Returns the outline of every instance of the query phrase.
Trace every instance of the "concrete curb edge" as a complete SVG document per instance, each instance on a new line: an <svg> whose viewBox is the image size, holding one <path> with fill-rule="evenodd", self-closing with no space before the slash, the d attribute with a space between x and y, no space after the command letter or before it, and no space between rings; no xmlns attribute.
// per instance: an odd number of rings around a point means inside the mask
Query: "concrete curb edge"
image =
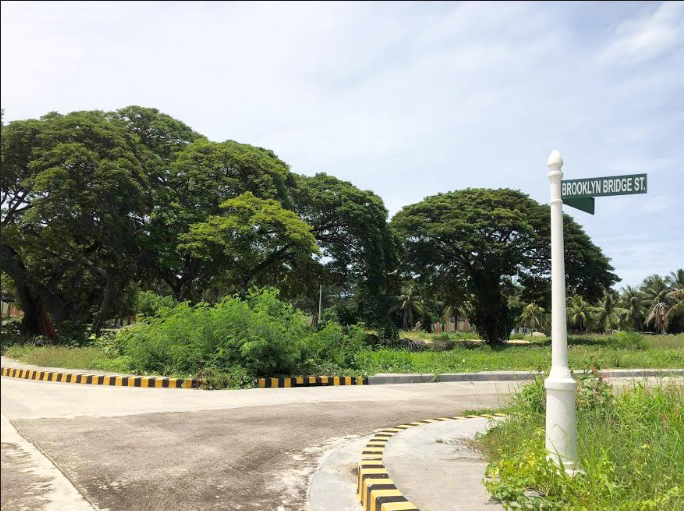
<svg viewBox="0 0 684 511"><path fill-rule="evenodd" d="M384 449L388 441L395 435L407 429L426 424L443 421L454 420L462 420L474 418L503 418L506 414L484 414L480 415L454 416L423 420L380 430L372 437L363 449L357 472L357 497L364 511L421 511L401 493L392 480L383 462Z"/></svg>
<svg viewBox="0 0 684 511"><path fill-rule="evenodd" d="M29 369L22 369L7 367L2 367L2 376L23 379L52 382L73 383L107 386L117 386L147 388L199 388L200 380L189 379L137 376L122 376L64 372L49 371Z"/></svg>
<svg viewBox="0 0 684 511"><path fill-rule="evenodd" d="M540 376L544 374L536 371L484 371L473 373L451 373L431 374L427 373L401 374L378 374L368 377L367 385L415 383L426 383L484 381L513 381L534 380L535 376ZM670 368L672 369L613 369L599 370L598 375L602 378L642 377L675 376L684 376L684 369ZM573 370L573 375L577 376L582 375L585 371Z"/></svg>
<svg viewBox="0 0 684 511"><path fill-rule="evenodd" d="M280 388L301 387L324 386L359 385L367 385L368 383L366 379L362 377L344 376L300 376L296 377L264 378L258 378L258 388Z"/></svg>

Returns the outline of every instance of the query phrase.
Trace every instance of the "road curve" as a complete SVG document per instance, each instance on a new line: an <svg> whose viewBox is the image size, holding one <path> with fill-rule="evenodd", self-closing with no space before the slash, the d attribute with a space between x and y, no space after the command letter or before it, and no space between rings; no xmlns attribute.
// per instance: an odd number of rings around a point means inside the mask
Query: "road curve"
<svg viewBox="0 0 684 511"><path fill-rule="evenodd" d="M446 383L219 391L101 387L30 381L2 378L1 411L27 440L44 453L94 508L112 511L239 510L290 511L306 509L307 482L326 453L376 429L435 416L454 415L466 410L498 407L517 382ZM3 494L17 495L17 466L3 457L2 474ZM3 502L2 510L22 509L18 503ZM37 499L32 505L23 509L45 509Z"/></svg>

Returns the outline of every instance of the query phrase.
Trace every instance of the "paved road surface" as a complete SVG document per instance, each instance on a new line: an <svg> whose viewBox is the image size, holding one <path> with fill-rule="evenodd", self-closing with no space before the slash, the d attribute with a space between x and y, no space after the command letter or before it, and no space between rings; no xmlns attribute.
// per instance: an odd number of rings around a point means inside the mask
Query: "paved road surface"
<svg viewBox="0 0 684 511"><path fill-rule="evenodd" d="M3 415L17 428L18 432L62 472L62 483L72 484L94 509L115 511L236 510L294 511L306 509L308 481L327 452L379 428L437 416L454 415L467 409L496 408L515 383L497 382L457 383L221 391L123 388L40 382L2 378L1 405ZM59 485L31 465L37 463L9 432L3 421L2 456L2 511L72 509L60 503Z"/></svg>

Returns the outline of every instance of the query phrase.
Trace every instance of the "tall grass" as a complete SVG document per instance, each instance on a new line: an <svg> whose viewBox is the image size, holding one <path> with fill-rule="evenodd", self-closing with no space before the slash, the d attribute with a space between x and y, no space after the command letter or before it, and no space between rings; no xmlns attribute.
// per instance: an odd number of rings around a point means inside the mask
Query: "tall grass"
<svg viewBox="0 0 684 511"><path fill-rule="evenodd" d="M506 509L534 510L669 511L684 509L684 471L681 464L684 459L684 385L681 381L648 388L642 383L614 394L609 386L594 377L580 380L578 395L578 456L582 472L572 476L558 470L554 464L546 459L544 427L544 391L541 379L525 388L518 394L506 420L495 426L476 443L489 462L487 487Z"/></svg>
<svg viewBox="0 0 684 511"><path fill-rule="evenodd" d="M414 373L471 372L487 370L544 370L550 368L551 356L551 341L538 341L523 345L513 344L500 348L494 348L481 344L456 343L452 349L440 352L430 351L411 353L407 351L389 349L365 350L357 356L362 367L370 374L385 372ZM636 335L594 336L573 337L569 341L569 363L573 368L582 369L590 367L603 368L684 368L684 335L675 336L654 336L650 338Z"/></svg>
<svg viewBox="0 0 684 511"><path fill-rule="evenodd" d="M50 367L70 369L90 369L115 372L130 372L130 361L124 357L118 357L110 354L97 347L81 347L49 346L36 346L28 344L9 346L4 353L9 357L16 359L28 364L44 367Z"/></svg>

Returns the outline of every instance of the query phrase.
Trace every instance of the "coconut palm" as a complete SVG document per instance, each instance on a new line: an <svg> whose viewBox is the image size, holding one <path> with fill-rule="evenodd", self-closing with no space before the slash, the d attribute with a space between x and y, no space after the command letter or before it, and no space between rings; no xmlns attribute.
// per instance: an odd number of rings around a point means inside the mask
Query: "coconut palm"
<svg viewBox="0 0 684 511"><path fill-rule="evenodd" d="M670 307L664 302L659 302L652 307L644 323L646 325L653 323L654 328L664 334L666 332L669 322L669 311Z"/></svg>
<svg viewBox="0 0 684 511"><path fill-rule="evenodd" d="M596 306L592 307L592 317L600 331L607 332L618 327L628 312L625 308L619 307L614 293L610 290L606 290Z"/></svg>
<svg viewBox="0 0 684 511"><path fill-rule="evenodd" d="M653 275L646 278L643 282L641 290L647 303L646 302L649 312L650 312L656 304L663 303L667 303L667 294L670 290L669 286L665 279L658 275Z"/></svg>
<svg viewBox="0 0 684 511"><path fill-rule="evenodd" d="M684 269L679 269L671 273L665 280L667 284L673 292L674 291L684 289Z"/></svg>
<svg viewBox="0 0 684 511"><path fill-rule="evenodd" d="M684 269L677 269L664 279L657 275L651 276L644 280L643 292L649 301L649 311L644 324L653 326L658 332L665 333L668 328L670 321L684 313L684 305L682 305L682 290L684 290Z"/></svg>
<svg viewBox="0 0 684 511"><path fill-rule="evenodd" d="M674 318L684 314L684 287L669 292L667 297L673 300L674 304L670 307L665 316L665 320L667 324Z"/></svg>
<svg viewBox="0 0 684 511"><path fill-rule="evenodd" d="M412 285L408 285L403 288L401 296L396 297L397 303L391 307L388 312L391 313L396 313L402 317L402 327L404 330L408 330L414 326L416 321L421 317L424 316L424 310L421 297L415 292L415 287Z"/></svg>
<svg viewBox="0 0 684 511"><path fill-rule="evenodd" d="M568 302L566 313L568 322L578 333L586 330L588 326L591 315L591 307L584 299L581 295L575 295L568 298L567 302Z"/></svg>
<svg viewBox="0 0 684 511"><path fill-rule="evenodd" d="M619 301L619 306L627 311L625 315L625 324L629 330L642 330L645 317L648 311L646 299L641 291L637 288L631 286L627 286L621 290Z"/></svg>
<svg viewBox="0 0 684 511"><path fill-rule="evenodd" d="M537 304L531 303L524 307L517 321L524 326L533 330L536 328L541 328L543 323L545 310Z"/></svg>

